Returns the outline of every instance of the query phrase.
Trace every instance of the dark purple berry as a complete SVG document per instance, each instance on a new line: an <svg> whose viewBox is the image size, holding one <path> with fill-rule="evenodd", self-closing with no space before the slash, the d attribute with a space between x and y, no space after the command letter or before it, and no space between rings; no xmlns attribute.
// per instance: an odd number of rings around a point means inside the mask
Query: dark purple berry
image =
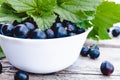
<svg viewBox="0 0 120 80"><path fill-rule="evenodd" d="M34 26L35 25L29 22L26 22L24 23L27 28L31 31L36 29L36 27Z"/></svg>
<svg viewBox="0 0 120 80"><path fill-rule="evenodd" d="M29 36L31 37L29 38L36 39L46 39L46 35L44 31L39 29L35 29L35 30L31 32Z"/></svg>
<svg viewBox="0 0 120 80"><path fill-rule="evenodd" d="M63 27L59 27L57 33L57 38L66 37L67 37L67 32L65 28Z"/></svg>
<svg viewBox="0 0 120 80"><path fill-rule="evenodd" d="M80 34L85 32L85 29L81 28L79 28L76 30L76 34Z"/></svg>
<svg viewBox="0 0 120 80"><path fill-rule="evenodd" d="M87 46L83 46L81 50L80 55L86 57L88 56L88 52L89 48Z"/></svg>
<svg viewBox="0 0 120 80"><path fill-rule="evenodd" d="M55 36L55 35L52 29L48 29L45 31L48 39L50 38L54 38Z"/></svg>
<svg viewBox="0 0 120 80"><path fill-rule="evenodd" d="M16 25L13 31L13 36L17 38L27 38L27 37L29 30L24 24L18 24L20 25Z"/></svg>
<svg viewBox="0 0 120 80"><path fill-rule="evenodd" d="M4 24L1 29L1 33L6 36L12 36L13 35L13 31L14 27L12 24Z"/></svg>
<svg viewBox="0 0 120 80"><path fill-rule="evenodd" d="M67 31L70 32L76 32L76 26L70 23L67 23Z"/></svg>
<svg viewBox="0 0 120 80"><path fill-rule="evenodd" d="M120 35L120 29L113 29L112 32L113 37L116 37Z"/></svg>
<svg viewBox="0 0 120 80"><path fill-rule="evenodd" d="M14 80L29 80L29 74L27 72L23 71L19 70L21 71L16 72L14 76Z"/></svg>
<svg viewBox="0 0 120 80"><path fill-rule="evenodd" d="M114 70L114 68L113 64L109 63L111 62L105 61L103 62L102 63L100 67L100 69L103 75L107 75L108 76L112 74Z"/></svg>
<svg viewBox="0 0 120 80"><path fill-rule="evenodd" d="M2 72L2 64L0 62L0 75Z"/></svg>
<svg viewBox="0 0 120 80"><path fill-rule="evenodd" d="M89 49L88 52L91 59L95 59L99 57L100 55L100 51L96 49Z"/></svg>

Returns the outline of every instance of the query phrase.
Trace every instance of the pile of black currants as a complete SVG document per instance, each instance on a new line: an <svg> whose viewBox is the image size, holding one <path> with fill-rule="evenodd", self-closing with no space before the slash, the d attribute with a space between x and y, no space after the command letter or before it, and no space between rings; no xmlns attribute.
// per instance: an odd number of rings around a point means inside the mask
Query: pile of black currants
<svg viewBox="0 0 120 80"><path fill-rule="evenodd" d="M83 46L81 51L80 54L82 56L87 57L89 55L91 59L95 59L99 57L100 55L100 53L98 45L94 44L93 43L90 47L86 46Z"/></svg>
<svg viewBox="0 0 120 80"><path fill-rule="evenodd" d="M44 39L59 38L64 37L71 36L85 32L85 29L77 27L75 24L69 21L65 20L62 21L58 19L57 18L55 23L54 21L54 23L49 29L43 30L39 29L38 27L32 18L29 18L25 20L20 23L16 21L15 20L12 24L8 23L1 23L0 26L0 34L7 36L18 38L29 39Z"/></svg>

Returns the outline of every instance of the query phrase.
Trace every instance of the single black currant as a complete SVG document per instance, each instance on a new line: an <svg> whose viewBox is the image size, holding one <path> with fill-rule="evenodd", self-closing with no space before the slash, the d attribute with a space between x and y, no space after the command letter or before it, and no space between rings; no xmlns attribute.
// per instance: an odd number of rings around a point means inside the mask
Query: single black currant
<svg viewBox="0 0 120 80"><path fill-rule="evenodd" d="M17 25L16 25L13 31L13 36L17 38L26 38L28 35L29 29L23 24L19 24Z"/></svg>
<svg viewBox="0 0 120 80"><path fill-rule="evenodd" d="M45 31L48 39L50 38L54 38L55 36L55 35L52 29L48 29Z"/></svg>
<svg viewBox="0 0 120 80"><path fill-rule="evenodd" d="M0 62L0 75L2 72L2 64Z"/></svg>
<svg viewBox="0 0 120 80"><path fill-rule="evenodd" d="M29 74L27 72L19 70L19 71L15 73L14 78L14 80L29 80Z"/></svg>
<svg viewBox="0 0 120 80"><path fill-rule="evenodd" d="M12 36L13 35L13 31L14 27L13 25L8 23L9 24L4 24L1 29L1 33L6 36Z"/></svg>
<svg viewBox="0 0 120 80"><path fill-rule="evenodd" d="M108 61L105 61L101 63L100 69L103 75L109 76L110 75L114 72L114 68L113 64Z"/></svg>
<svg viewBox="0 0 120 80"><path fill-rule="evenodd" d="M85 29L81 28L78 28L76 31L77 34L80 34L85 32Z"/></svg>
<svg viewBox="0 0 120 80"><path fill-rule="evenodd" d="M112 32L113 37L118 37L120 34L120 30L118 29L113 29Z"/></svg>
<svg viewBox="0 0 120 80"><path fill-rule="evenodd" d="M81 50L80 55L86 57L88 56L88 52L89 48L87 46L83 46Z"/></svg>
<svg viewBox="0 0 120 80"><path fill-rule="evenodd" d="M76 26L68 22L67 25L67 31L70 32L76 32Z"/></svg>
<svg viewBox="0 0 120 80"><path fill-rule="evenodd" d="M92 48L88 50L89 55L91 59L95 59L99 57L100 55L100 51L97 49L92 49Z"/></svg>
<svg viewBox="0 0 120 80"><path fill-rule="evenodd" d="M25 24L27 28L31 31L36 29L36 27L34 26L35 25L29 22L25 22L24 24Z"/></svg>
<svg viewBox="0 0 120 80"><path fill-rule="evenodd" d="M59 27L57 32L57 36L56 34L57 38L63 37L67 37L67 32L65 28L63 27Z"/></svg>
<svg viewBox="0 0 120 80"><path fill-rule="evenodd" d="M46 39L47 36L46 35L44 31L39 29L35 29L35 30L31 32L29 36L31 37L29 38L36 39Z"/></svg>

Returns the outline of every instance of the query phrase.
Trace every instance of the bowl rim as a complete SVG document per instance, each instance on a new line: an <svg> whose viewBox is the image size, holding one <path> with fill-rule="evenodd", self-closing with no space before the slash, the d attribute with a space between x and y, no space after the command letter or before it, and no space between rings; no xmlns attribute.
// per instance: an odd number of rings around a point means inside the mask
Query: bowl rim
<svg viewBox="0 0 120 80"><path fill-rule="evenodd" d="M32 39L26 38L28 39L21 38L17 38L9 36L7 36L0 34L0 38L9 39L10 40L23 41L46 41L55 40L59 40L73 37L76 37L83 34L88 33L94 28L92 27L88 28L87 30L84 30L86 31L80 34L77 34L73 36L62 37L60 38L56 38L44 39Z"/></svg>

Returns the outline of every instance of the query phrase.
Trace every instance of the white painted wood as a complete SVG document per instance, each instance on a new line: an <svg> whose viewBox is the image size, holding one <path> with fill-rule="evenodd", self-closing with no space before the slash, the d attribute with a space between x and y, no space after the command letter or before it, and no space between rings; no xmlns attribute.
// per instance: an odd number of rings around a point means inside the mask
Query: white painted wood
<svg viewBox="0 0 120 80"><path fill-rule="evenodd" d="M114 48L100 47L100 53L101 53L99 58L94 60L89 58L90 57L82 57L80 56L79 58L73 65L66 69L62 71L52 74L47 75L35 74L31 74L30 72L30 80L120 80L120 48ZM11 65L9 63L6 59L2 59L1 62L3 65L3 72L4 73L0 74L0 80L14 80L13 77L14 79L14 74L17 70ZM100 66L103 61L105 61L105 60L109 61L114 65L115 69L114 73L110 76L103 76L100 70Z"/></svg>

